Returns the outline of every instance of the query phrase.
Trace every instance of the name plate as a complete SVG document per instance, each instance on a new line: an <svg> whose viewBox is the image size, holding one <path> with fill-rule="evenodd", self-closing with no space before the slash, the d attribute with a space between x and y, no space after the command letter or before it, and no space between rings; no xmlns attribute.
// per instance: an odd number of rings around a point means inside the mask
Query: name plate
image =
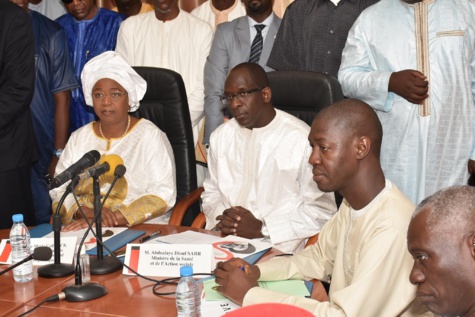
<svg viewBox="0 0 475 317"><path fill-rule="evenodd" d="M76 245L77 239L76 237L65 237L61 239L61 244L60 249L61 253L60 258L61 263L73 264L72 263ZM48 261L41 261L33 260L33 265L37 265L39 266L54 263L54 238L31 238L31 248L32 252L37 247L43 246L50 247L53 252L51 259ZM5 239L0 242L0 264L11 264L11 249L9 239Z"/></svg>
<svg viewBox="0 0 475 317"><path fill-rule="evenodd" d="M128 244L126 248L126 253L124 263L139 273L146 276L175 277L180 277L180 267L188 265L193 267L193 273L211 273L215 266L213 251L212 245L188 244ZM122 274L133 275L135 274L124 266Z"/></svg>

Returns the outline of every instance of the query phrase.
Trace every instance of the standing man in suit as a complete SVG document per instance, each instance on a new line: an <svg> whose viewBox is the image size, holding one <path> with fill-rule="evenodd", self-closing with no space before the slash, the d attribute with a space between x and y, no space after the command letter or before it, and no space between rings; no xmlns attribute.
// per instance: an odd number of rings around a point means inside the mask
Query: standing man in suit
<svg viewBox="0 0 475 317"><path fill-rule="evenodd" d="M230 22L220 24L217 28L212 44L210 52L205 65L204 74L204 81L205 103L204 108L206 121L203 144L208 145L211 133L221 124L224 122L224 106L219 97L224 94L224 85L227 74L232 68L245 61L256 62L264 68L266 72L274 70L266 66L281 20L272 11L273 0L243 0L246 9L247 15L236 19ZM262 39L262 50L257 58L251 59L251 46L255 39L259 40L259 33ZM263 29L258 31L259 27Z"/></svg>
<svg viewBox="0 0 475 317"><path fill-rule="evenodd" d="M0 0L0 190L1 194L0 205L0 229L10 228L12 224L12 214L17 213L23 213L26 225L35 225L35 220L31 196L31 162L36 159L36 153L30 109L30 104L33 96L35 76L35 41L30 16L16 5L7 0Z"/></svg>

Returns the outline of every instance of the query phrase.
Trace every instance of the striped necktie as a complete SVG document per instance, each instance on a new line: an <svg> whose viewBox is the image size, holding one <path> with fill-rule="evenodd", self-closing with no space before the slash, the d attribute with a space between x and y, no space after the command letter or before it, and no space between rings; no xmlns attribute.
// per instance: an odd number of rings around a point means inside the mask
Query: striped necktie
<svg viewBox="0 0 475 317"><path fill-rule="evenodd" d="M251 47L251 51L250 55L249 62L254 63L258 63L259 61L263 46L263 42L262 31L265 27L265 25L261 24L260 24L255 25L255 26L257 33L252 43Z"/></svg>

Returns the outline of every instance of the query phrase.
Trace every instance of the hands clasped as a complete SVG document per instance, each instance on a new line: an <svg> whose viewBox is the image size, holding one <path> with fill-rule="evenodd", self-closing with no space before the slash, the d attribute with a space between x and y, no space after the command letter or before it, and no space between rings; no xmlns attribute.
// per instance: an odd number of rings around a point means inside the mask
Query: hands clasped
<svg viewBox="0 0 475 317"><path fill-rule="evenodd" d="M262 221L254 217L254 215L248 210L242 207L238 206L229 208L223 211L223 214L215 218L219 221L215 228L226 234L236 235L242 237L248 238L250 239L262 237L261 231L262 225Z"/></svg>

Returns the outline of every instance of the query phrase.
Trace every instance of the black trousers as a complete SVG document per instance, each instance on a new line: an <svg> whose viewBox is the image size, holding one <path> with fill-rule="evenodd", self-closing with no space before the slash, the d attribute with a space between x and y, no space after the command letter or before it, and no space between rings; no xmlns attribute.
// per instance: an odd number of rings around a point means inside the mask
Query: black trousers
<svg viewBox="0 0 475 317"><path fill-rule="evenodd" d="M12 224L12 215L22 213L24 217L24 223L28 226L32 226L36 224L32 200L31 185L31 165L27 165L16 169L3 172L0 172L0 229L4 229L11 228Z"/></svg>

